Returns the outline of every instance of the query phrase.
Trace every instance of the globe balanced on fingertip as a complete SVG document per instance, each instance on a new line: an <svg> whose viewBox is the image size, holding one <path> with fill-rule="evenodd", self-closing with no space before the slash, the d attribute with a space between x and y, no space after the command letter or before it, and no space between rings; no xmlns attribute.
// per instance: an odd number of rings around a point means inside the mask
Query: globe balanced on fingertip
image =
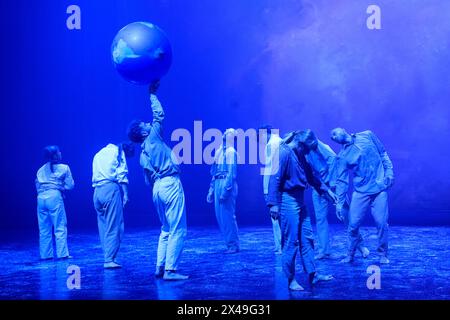
<svg viewBox="0 0 450 320"><path fill-rule="evenodd" d="M172 57L172 51L170 43L164 32L154 24L147 22L134 22L125 26L118 32L113 41L111 49L112 59L114 66L120 75L126 80L132 83L145 85L157 81L167 73L171 65Z"/></svg>

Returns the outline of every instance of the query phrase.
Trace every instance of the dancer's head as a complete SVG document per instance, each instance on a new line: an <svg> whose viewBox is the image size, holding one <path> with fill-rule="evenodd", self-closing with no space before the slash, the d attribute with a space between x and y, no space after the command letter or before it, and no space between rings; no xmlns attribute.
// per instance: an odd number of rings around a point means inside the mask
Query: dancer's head
<svg viewBox="0 0 450 320"><path fill-rule="evenodd" d="M307 152L306 148L302 142L302 131L296 130L298 131L294 131L290 132L284 137L283 142L296 152L303 154Z"/></svg>
<svg viewBox="0 0 450 320"><path fill-rule="evenodd" d="M229 128L225 130L222 137L224 145L229 146L234 146L234 140L237 134L236 130L232 128Z"/></svg>
<svg viewBox="0 0 450 320"><path fill-rule="evenodd" d="M145 139L150 133L152 127L151 123L147 123L141 120L133 120L128 127L127 133L130 140L135 143L142 143Z"/></svg>
<svg viewBox="0 0 450 320"><path fill-rule="evenodd" d="M299 136L300 142L306 147L307 151L314 150L316 150L318 145L318 140L315 134L312 130L308 129L300 131Z"/></svg>
<svg viewBox="0 0 450 320"><path fill-rule="evenodd" d="M351 138L351 137L346 131L344 128L337 127L332 130L331 131L330 135L332 140L339 144L345 144L349 142Z"/></svg>
<svg viewBox="0 0 450 320"><path fill-rule="evenodd" d="M60 150L58 146L54 145L49 145L44 148L44 157L46 161L50 163L50 168L53 173L54 170L54 165L59 163L62 159L62 155Z"/></svg>

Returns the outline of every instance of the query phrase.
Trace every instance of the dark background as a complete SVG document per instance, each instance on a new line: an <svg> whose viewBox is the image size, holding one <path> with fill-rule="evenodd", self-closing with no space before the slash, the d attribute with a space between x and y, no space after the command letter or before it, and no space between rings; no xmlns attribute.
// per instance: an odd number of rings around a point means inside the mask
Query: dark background
<svg viewBox="0 0 450 320"><path fill-rule="evenodd" d="M117 31L129 22L146 21L155 23L167 33L173 48L173 64L168 74L162 81L159 97L166 110L166 138L170 145L170 132L179 127L192 131L194 120L202 120L204 128L253 128L268 122L285 131L311 127L322 140L338 151L338 146L328 138L330 129L340 125L352 132L371 129L381 138L395 165L396 183L390 194L390 224L444 225L450 223L449 117L450 101L450 2L443 0L375 0L381 8L382 30L368 30L366 8L375 1L230 0L62 1L19 1L0 2L1 43L0 60L1 74L1 129L0 229L37 233L34 180L37 169L43 164L42 149L47 144L58 144L75 178L76 188L67 195L66 206L70 229L96 229L96 216L92 205L91 164L93 155L106 144L124 139L126 126L134 118L151 119L147 88L126 83L115 71L110 60L110 45ZM270 225L263 199L259 165L241 165L239 169L238 221L240 225ZM205 202L209 181L209 167L205 165L184 165L182 176L187 202L188 225L215 225L213 207ZM151 190L144 183L137 156L129 161L131 202L125 211L126 227L159 226L151 198ZM81 6L81 30L68 30L66 9L71 3Z"/></svg>

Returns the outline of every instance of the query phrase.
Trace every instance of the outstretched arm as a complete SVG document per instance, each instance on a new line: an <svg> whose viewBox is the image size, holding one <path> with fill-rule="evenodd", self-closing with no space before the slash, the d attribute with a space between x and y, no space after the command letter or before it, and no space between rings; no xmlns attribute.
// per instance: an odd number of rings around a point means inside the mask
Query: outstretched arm
<svg viewBox="0 0 450 320"><path fill-rule="evenodd" d="M161 138L162 136L162 123L164 119L165 116L163 108L159 100L156 95L156 92L159 86L159 81L151 84L150 83L149 89L151 106L153 117L152 126L160 136Z"/></svg>

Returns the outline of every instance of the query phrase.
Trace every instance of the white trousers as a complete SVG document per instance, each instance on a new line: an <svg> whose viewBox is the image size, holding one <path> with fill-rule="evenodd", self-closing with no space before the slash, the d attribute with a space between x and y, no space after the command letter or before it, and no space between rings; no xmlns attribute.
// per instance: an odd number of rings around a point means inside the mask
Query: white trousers
<svg viewBox="0 0 450 320"><path fill-rule="evenodd" d="M40 249L40 257L43 259L53 258L54 254L53 251L52 236L55 236L56 256L59 258L67 257L69 254L67 243L67 219L63 199L59 190L48 190L39 194L37 198L37 212L39 229Z"/></svg>
<svg viewBox="0 0 450 320"><path fill-rule="evenodd" d="M155 181L153 188L153 199L160 221L162 225L159 240L157 254L157 267L165 266L165 270L177 270L180 261L180 257L182 253L187 232L185 201L183 188L180 180L178 176L168 176Z"/></svg>

